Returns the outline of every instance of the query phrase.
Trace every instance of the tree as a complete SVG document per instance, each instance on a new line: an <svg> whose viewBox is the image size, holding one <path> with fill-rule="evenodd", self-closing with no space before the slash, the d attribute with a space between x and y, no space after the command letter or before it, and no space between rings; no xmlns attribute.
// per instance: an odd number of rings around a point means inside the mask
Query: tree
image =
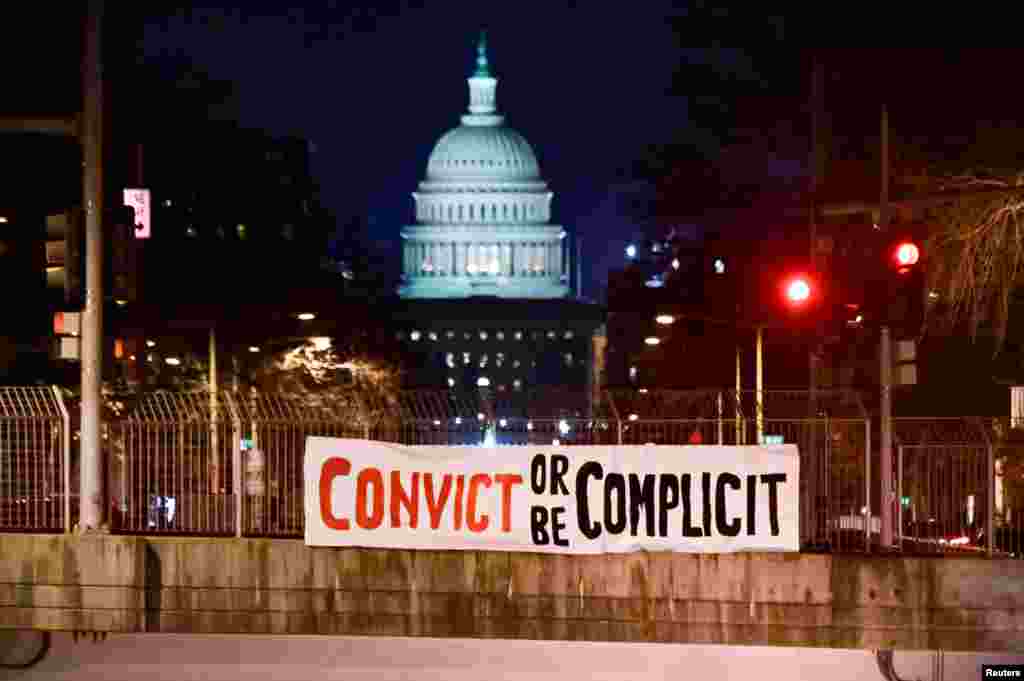
<svg viewBox="0 0 1024 681"><path fill-rule="evenodd" d="M932 328L966 326L973 341L983 328L991 331L996 354L1004 347L1016 293L1024 274L1024 160L1017 157L1024 148L1024 137L1016 130L982 121L966 142L916 159L904 158L897 181L912 195L930 195L949 198L938 205L930 221L934 226L926 248L929 259L929 289L937 293L939 302L931 307L928 322Z"/></svg>

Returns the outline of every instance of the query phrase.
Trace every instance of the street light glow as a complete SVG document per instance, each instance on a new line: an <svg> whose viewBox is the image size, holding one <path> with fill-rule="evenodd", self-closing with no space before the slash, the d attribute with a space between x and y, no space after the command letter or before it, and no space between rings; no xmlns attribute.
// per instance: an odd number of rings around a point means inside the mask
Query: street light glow
<svg viewBox="0 0 1024 681"><path fill-rule="evenodd" d="M304 312L305 313L300 313L296 315L298 320L305 321L309 321L313 320L317 317L314 313Z"/></svg>
<svg viewBox="0 0 1024 681"><path fill-rule="evenodd" d="M178 366L181 364L181 360L176 357L168 357L164 359L167 365L174 366Z"/></svg>
<svg viewBox="0 0 1024 681"><path fill-rule="evenodd" d="M659 345L661 341L659 337L653 336L649 336L644 339L645 344L651 346L655 346Z"/></svg>
<svg viewBox="0 0 1024 681"><path fill-rule="evenodd" d="M670 325L674 323L675 319L673 315L662 314L664 315L658 315L655 319L656 322L661 325Z"/></svg>
<svg viewBox="0 0 1024 681"><path fill-rule="evenodd" d="M250 353L256 353L260 352L260 348L257 346L249 346L248 350L249 350Z"/></svg>
<svg viewBox="0 0 1024 681"><path fill-rule="evenodd" d="M635 244L629 244L626 248L626 253L627 257L632 259L636 257L637 250Z"/></svg>

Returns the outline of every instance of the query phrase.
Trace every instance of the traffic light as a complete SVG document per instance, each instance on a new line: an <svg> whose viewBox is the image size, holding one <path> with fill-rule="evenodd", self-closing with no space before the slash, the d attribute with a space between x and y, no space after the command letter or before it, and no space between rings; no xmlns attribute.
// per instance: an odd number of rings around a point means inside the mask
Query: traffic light
<svg viewBox="0 0 1024 681"><path fill-rule="evenodd" d="M827 296L820 278L811 273L809 268L795 267L788 267L776 275L776 290L775 295L776 321L787 328L795 330L806 330L814 328L821 319Z"/></svg>
<svg viewBox="0 0 1024 681"><path fill-rule="evenodd" d="M869 282L867 303L869 312L868 317L874 323L891 327L898 336L914 337L919 334L924 323L926 284L923 249L912 234L898 233L885 240L881 255L881 262L876 263L875 276Z"/></svg>
<svg viewBox="0 0 1024 681"><path fill-rule="evenodd" d="M117 206L109 211L107 220L110 245L109 270L109 297L120 305L137 299L137 273L138 267L136 255L135 220L135 210L128 206Z"/></svg>
<svg viewBox="0 0 1024 681"><path fill-rule="evenodd" d="M83 237L84 226L81 209L77 207L46 216L45 262L48 288L63 289L65 305L71 309L78 309L84 306L84 260Z"/></svg>

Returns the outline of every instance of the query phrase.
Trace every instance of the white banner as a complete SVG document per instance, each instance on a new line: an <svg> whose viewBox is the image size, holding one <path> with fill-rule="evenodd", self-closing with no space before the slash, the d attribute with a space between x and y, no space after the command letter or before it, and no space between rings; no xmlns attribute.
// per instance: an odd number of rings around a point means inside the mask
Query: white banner
<svg viewBox="0 0 1024 681"><path fill-rule="evenodd" d="M305 458L306 545L449 550L495 550L589 554L643 550L718 553L742 551L798 551L799 458L796 446L631 446L513 447L407 446L366 440L308 437Z"/></svg>

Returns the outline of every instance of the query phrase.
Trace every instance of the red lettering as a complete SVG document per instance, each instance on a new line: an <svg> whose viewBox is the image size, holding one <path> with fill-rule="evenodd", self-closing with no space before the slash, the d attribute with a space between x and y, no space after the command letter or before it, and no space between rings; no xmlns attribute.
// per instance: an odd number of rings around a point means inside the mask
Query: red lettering
<svg viewBox="0 0 1024 681"><path fill-rule="evenodd" d="M351 470L350 462L346 459L338 457L330 457L322 464L319 486L320 508L322 521L329 529L345 531L350 529L349 519L334 516L331 503L331 493L333 481L336 477L348 475Z"/></svg>
<svg viewBox="0 0 1024 681"><path fill-rule="evenodd" d="M465 485L465 475L458 475L456 478L456 491L454 503L454 529L459 531L462 527L463 517L463 497Z"/></svg>
<svg viewBox="0 0 1024 681"><path fill-rule="evenodd" d="M409 527L415 529L418 525L418 512L419 472L412 472L411 477L411 496L407 494L401 483L401 471L391 471L391 486L390 507L391 527L396 528L401 527L400 508L404 507L409 517Z"/></svg>
<svg viewBox="0 0 1024 681"><path fill-rule="evenodd" d="M359 527L365 529L375 529L379 527L383 519L384 511L384 486L381 471L375 468L366 468L361 471L357 478L356 505L356 520ZM373 486L372 501L373 506L371 514L367 515L367 488L371 485Z"/></svg>
<svg viewBox="0 0 1024 681"><path fill-rule="evenodd" d="M442 514L451 490L451 474L444 474L439 497L435 499L433 483L433 475L430 473L425 473L423 477L427 500L427 505L430 518L430 523L431 529L437 529L440 524Z"/></svg>
<svg viewBox="0 0 1024 681"><path fill-rule="evenodd" d="M516 474L498 474L494 476L494 480L502 486L502 498L501 502L502 514L502 532L507 533L511 531L511 501L512 485L523 484L523 476Z"/></svg>
<svg viewBox="0 0 1024 681"><path fill-rule="evenodd" d="M483 532L489 526L489 516L483 515L477 520L476 513L476 504L480 485L488 489L492 485L491 477L486 474L476 474L471 477L469 485L466 516L467 514L467 525L470 530L474 532Z"/></svg>

